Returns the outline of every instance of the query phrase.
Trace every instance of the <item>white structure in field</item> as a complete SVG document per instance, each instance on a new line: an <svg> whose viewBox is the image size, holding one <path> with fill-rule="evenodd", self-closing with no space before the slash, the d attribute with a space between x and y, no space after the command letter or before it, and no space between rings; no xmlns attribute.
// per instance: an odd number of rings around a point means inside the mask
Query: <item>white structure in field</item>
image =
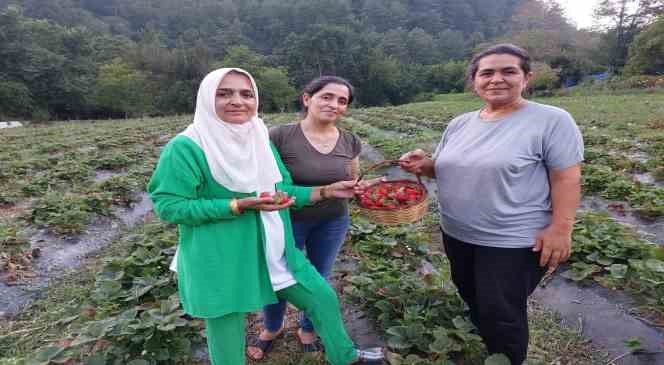
<svg viewBox="0 0 664 365"><path fill-rule="evenodd" d="M22 127L23 125L21 122L17 121L9 121L7 122L0 122L0 129Z"/></svg>

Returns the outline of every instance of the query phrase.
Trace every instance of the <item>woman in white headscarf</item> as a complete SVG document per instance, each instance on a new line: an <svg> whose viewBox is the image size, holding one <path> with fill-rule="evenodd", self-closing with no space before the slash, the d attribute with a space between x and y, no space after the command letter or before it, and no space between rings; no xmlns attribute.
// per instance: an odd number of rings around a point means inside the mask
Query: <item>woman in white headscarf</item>
<svg viewBox="0 0 664 365"><path fill-rule="evenodd" d="M255 311L280 299L285 299L304 311L311 319L324 344L328 361L333 364L382 363L382 353L379 348L366 351L357 350L344 329L335 292L294 245L288 207L298 208L321 199L347 198L353 195L354 181L345 181L319 187L302 187L294 185L277 152L270 144L267 130L262 120L257 116L258 94L254 79L245 71L234 67L214 70L203 79L198 92L194 122L164 148L148 189L158 215L162 219L179 225L179 246L176 264L180 299L186 314L205 319L210 357L214 365L225 364L236 365L245 363L245 313Z"/></svg>

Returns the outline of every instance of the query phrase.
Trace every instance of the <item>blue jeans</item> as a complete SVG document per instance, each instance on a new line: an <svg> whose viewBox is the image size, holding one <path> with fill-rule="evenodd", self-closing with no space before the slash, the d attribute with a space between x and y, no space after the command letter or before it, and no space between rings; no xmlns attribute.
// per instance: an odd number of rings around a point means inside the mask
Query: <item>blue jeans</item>
<svg viewBox="0 0 664 365"><path fill-rule="evenodd" d="M327 220L307 222L292 222L293 231L296 247L302 250L306 249L307 256L311 263L324 278L329 281L329 277L334 263L346 236L349 227L350 219L348 215ZM263 318L264 328L271 332L276 332L282 327L284 315L286 307L286 301L281 300L277 303L263 307ZM300 313L300 326L303 331L310 332L314 331L313 326L309 319L305 317L303 313Z"/></svg>

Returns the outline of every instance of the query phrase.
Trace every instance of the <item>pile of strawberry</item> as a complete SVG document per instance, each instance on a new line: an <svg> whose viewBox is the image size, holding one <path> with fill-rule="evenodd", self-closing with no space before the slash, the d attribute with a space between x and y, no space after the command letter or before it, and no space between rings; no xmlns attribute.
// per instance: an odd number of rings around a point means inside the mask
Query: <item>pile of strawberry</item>
<svg viewBox="0 0 664 365"><path fill-rule="evenodd" d="M362 194L357 197L361 206L368 209L385 210L390 210L407 207L421 202L424 197L425 191L420 185L414 182L402 181L395 181L391 182L384 182L370 187Z"/></svg>

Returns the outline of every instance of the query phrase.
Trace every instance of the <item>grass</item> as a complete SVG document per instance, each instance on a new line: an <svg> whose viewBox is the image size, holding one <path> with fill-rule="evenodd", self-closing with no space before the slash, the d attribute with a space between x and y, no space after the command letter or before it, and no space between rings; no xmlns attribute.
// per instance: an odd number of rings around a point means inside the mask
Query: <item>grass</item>
<svg viewBox="0 0 664 365"><path fill-rule="evenodd" d="M576 329L564 327L560 318L556 313L546 308L535 300L529 300L529 319L530 335L528 359L531 363L554 364L564 364L585 365L606 364L609 359L608 353L594 345L580 333L580 328Z"/></svg>

